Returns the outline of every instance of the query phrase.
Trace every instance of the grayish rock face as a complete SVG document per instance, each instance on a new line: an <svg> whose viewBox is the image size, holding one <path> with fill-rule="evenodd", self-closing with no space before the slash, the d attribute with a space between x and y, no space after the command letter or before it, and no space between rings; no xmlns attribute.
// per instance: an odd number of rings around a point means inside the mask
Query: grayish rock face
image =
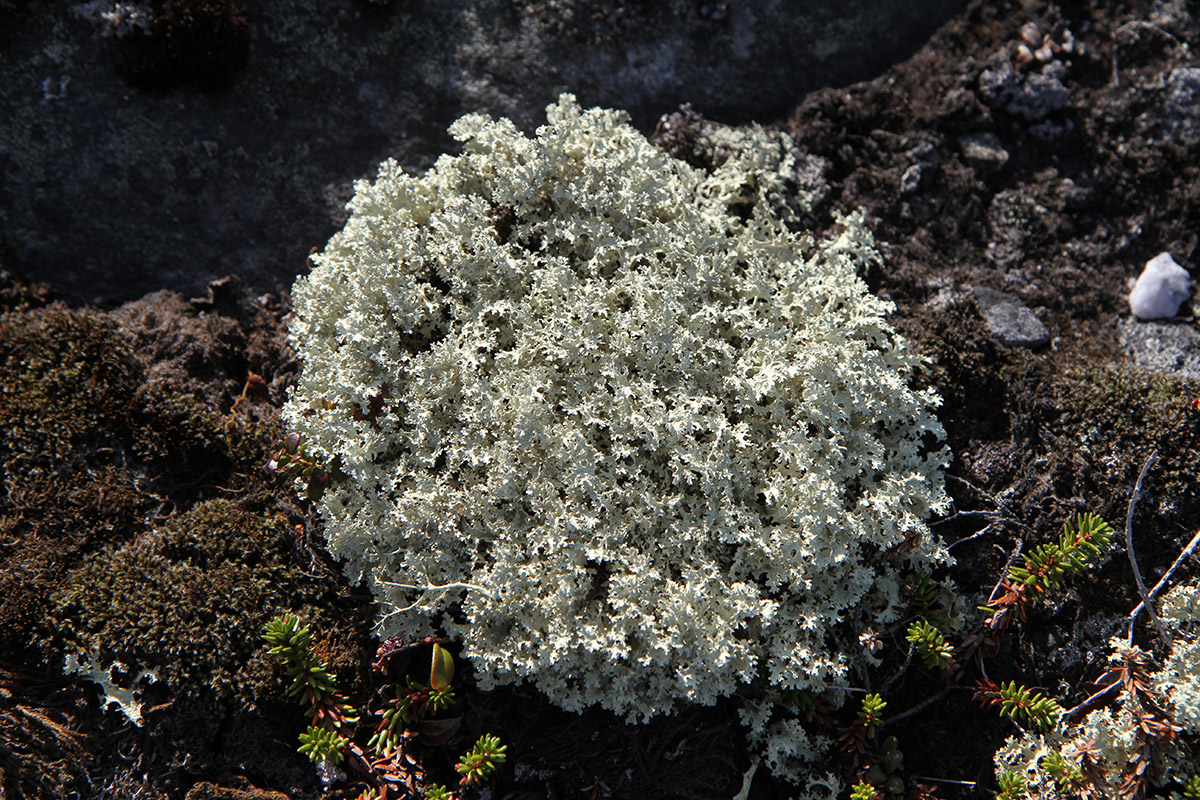
<svg viewBox="0 0 1200 800"><path fill-rule="evenodd" d="M1166 76L1161 97L1161 124L1168 136L1184 146L1191 146L1200 141L1200 68L1189 67L1174 69Z"/></svg>
<svg viewBox="0 0 1200 800"><path fill-rule="evenodd" d="M1145 322L1134 320L1123 320L1118 324L1121 346L1139 368L1165 375L1196 380L1200 378L1200 333L1191 325L1179 323Z"/></svg>
<svg viewBox="0 0 1200 800"><path fill-rule="evenodd" d="M1035 348L1048 344L1050 336L1045 326L1030 309L1013 296L987 288L975 287L973 291L977 306L990 333L1002 344L1009 347Z"/></svg>
<svg viewBox="0 0 1200 800"><path fill-rule="evenodd" d="M342 226L353 180L369 175L386 156L419 171L452 147L443 129L465 110L507 116L529 131L540 122L541 109L564 89L576 92L583 104L626 108L644 132L662 115L689 101L704 115L731 122L772 121L812 89L867 79L910 54L963 4L960 0L853 0L801 4L776 0L648 3L571 0L514 4L504 0L401 1L388 13L370 13L352 0L265 0L248 9L251 39L248 63L227 90L205 94L189 88L148 93L118 78L113 63L130 57L124 47L147 30L132 4L91 0L68 8L36 4L0 29L0 235L22 254L17 268L88 300L115 303L164 287L191 294L216 277L235 273L257 291L282 290L307 268L306 255Z"/></svg>

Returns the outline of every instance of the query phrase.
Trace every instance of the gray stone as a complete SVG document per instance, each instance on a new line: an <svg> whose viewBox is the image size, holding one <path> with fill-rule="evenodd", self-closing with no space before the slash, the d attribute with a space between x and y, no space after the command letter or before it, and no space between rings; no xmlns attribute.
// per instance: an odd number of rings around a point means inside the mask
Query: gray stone
<svg viewBox="0 0 1200 800"><path fill-rule="evenodd" d="M1159 374L1196 380L1200 380L1200 334L1193 325L1185 323L1157 322L1126 319L1118 323L1120 342L1123 349L1137 367Z"/></svg>
<svg viewBox="0 0 1200 800"><path fill-rule="evenodd" d="M1014 297L1005 293L981 287L977 287L972 290L978 308L990 333L1002 344L1009 347L1037 348L1046 345L1050 340L1050 335L1045 326L1030 309Z"/></svg>
<svg viewBox="0 0 1200 800"><path fill-rule="evenodd" d="M989 169L998 169L1006 163L1010 154L1004 149L998 136L990 132L981 133L964 135L959 140L963 158L973 166Z"/></svg>
<svg viewBox="0 0 1200 800"><path fill-rule="evenodd" d="M1167 319L1177 315L1182 305L1191 293L1191 281L1189 273L1174 260L1169 253L1163 252L1148 261L1129 295L1130 309L1141 320Z"/></svg>

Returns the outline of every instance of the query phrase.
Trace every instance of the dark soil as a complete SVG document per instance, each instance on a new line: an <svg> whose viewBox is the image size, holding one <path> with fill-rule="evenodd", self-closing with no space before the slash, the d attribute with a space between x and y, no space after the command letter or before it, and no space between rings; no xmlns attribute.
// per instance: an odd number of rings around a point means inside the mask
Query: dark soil
<svg viewBox="0 0 1200 800"><path fill-rule="evenodd" d="M943 28L918 53L869 82L812 92L778 125L806 152L826 160L829 191L802 223L820 233L836 226L835 213L864 208L886 259L869 284L897 305L892 321L931 361L926 378L945 399L941 414L955 459L947 477L953 514L933 524L959 561L944 576L975 601L984 602L1018 552L1055 538L1069 515L1094 510L1123 532L1134 481L1152 455L1146 490L1131 518L1137 555L1148 583L1161 575L1200 526L1200 411L1190 409L1200 383L1184 374L1142 372L1122 347L1118 323L1128 317L1128 282L1150 257L1167 250L1186 267L1194 258L1200 224L1200 94L1199 64L1200 25L1183 3L976 3ZM371 603L320 550L321 526L304 499L261 468L282 428L277 411L300 367L286 342L287 300L232 280L191 301L165 290L108 312L55 302L55 290L3 274L0 292L0 797L297 798L322 795L314 770L295 751L304 711L284 696L285 676L258 639L265 621L284 611L304 616L351 703L373 707ZM526 687L478 693L466 663L459 664L462 725L443 746L413 745L412 755L433 781L454 783L453 762L484 731L500 735L510 756L487 792L506 798L731 798L750 764L737 719L737 698L635 727L602 712L566 714ZM1103 672L1108 639L1122 630L1139 598L1121 535L1110 556L1015 625L986 662L986 677L1044 687L1071 707ZM991 756L1016 726L971 699L979 666L971 661L948 679L913 665L888 691L886 718L931 702L883 731L899 738L906 789L946 798L988 798L995 789ZM63 672L68 654L155 667L159 681L145 686L142 726L100 707L95 683ZM1006 347L981 314L976 288L1002 291L1029 309L1050 334L1041 347ZM666 146L703 162L702 119L685 116ZM900 627L882 633L885 664L871 680L894 673L908 650ZM790 789L759 770L748 797L784 798ZM365 787L342 784L327 796L353 797ZM1176 579L1196 578L1200 564L1192 558ZM850 705L829 724L845 727L854 717ZM834 756L830 769L849 769L849 760Z"/></svg>

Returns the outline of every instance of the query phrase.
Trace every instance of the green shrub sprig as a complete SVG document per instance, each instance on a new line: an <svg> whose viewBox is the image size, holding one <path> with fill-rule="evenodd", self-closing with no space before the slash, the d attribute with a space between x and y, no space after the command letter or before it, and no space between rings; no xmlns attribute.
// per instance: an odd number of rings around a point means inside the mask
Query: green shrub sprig
<svg viewBox="0 0 1200 800"><path fill-rule="evenodd" d="M294 616L278 616L267 624L262 638L270 645L269 653L280 656L291 681L287 694L306 703L311 721L308 731L301 735L301 751L315 761L341 762L346 741L338 732L344 724L358 721L352 708L337 691L335 677L313 652L311 629Z"/></svg>
<svg viewBox="0 0 1200 800"><path fill-rule="evenodd" d="M998 706L1002 716L1008 717L1023 727L1041 731L1047 731L1054 728L1064 711L1057 701L1037 690L1020 685L1013 681L998 686L990 681L979 681L976 697L983 705Z"/></svg>
<svg viewBox="0 0 1200 800"><path fill-rule="evenodd" d="M997 776L1000 790L996 795L996 800L1023 800L1027 795L1028 791L1026 778L1022 775L1010 772L1002 772Z"/></svg>
<svg viewBox="0 0 1200 800"><path fill-rule="evenodd" d="M911 624L907 632L906 640L913 644L918 654L927 668L939 671L950 669L954 662L953 655L955 650L939 629L926 620L922 619Z"/></svg>
<svg viewBox="0 0 1200 800"><path fill-rule="evenodd" d="M1043 597L1051 590L1060 586L1064 579L1079 573L1090 567L1092 562L1111 545L1113 533L1111 526L1099 516L1089 513L1083 513L1066 522L1058 542L1041 545L1025 558L1022 565L1012 567L1000 586L1005 593L979 608L992 614L989 625L993 630L1002 631L1010 621L1013 613L1022 618L1031 603Z"/></svg>
<svg viewBox="0 0 1200 800"><path fill-rule="evenodd" d="M1078 793L1086 787L1087 783L1080 767L1056 751L1052 751L1040 760L1039 765L1051 776L1058 791L1062 794L1068 796Z"/></svg>
<svg viewBox="0 0 1200 800"><path fill-rule="evenodd" d="M939 598L940 585L929 575L921 572L914 572L909 575L906 584L907 591L911 592L910 601L910 608L916 616L922 617L939 630L944 631L948 629L950 624L940 603Z"/></svg>
<svg viewBox="0 0 1200 800"><path fill-rule="evenodd" d="M1083 513L1064 523L1063 533L1057 543L1042 544L1026 557L1024 565L1011 568L1009 572L1009 580L1024 585L1040 596L1059 586L1066 577L1082 572L1111 544L1113 532L1111 526L1099 516L1089 513Z"/></svg>
<svg viewBox="0 0 1200 800"><path fill-rule="evenodd" d="M860 781L852 787L851 796L851 800L879 800L880 796L875 787L864 781Z"/></svg>
<svg viewBox="0 0 1200 800"><path fill-rule="evenodd" d="M308 729L299 736L300 745L299 752L306 755L314 762L328 762L336 765L341 763L344 759L344 753L349 740L336 731L314 725L310 725Z"/></svg>
<svg viewBox="0 0 1200 800"><path fill-rule="evenodd" d="M457 700L451 686L433 688L409 677L406 681L406 686L394 685L386 707L380 714L382 719L368 745L386 754L395 750L404 731L415 723L452 705Z"/></svg>
<svg viewBox="0 0 1200 800"><path fill-rule="evenodd" d="M859 718L867 728L872 728L878 725L882 720L882 712L888 703L877 694L867 694L863 700L858 715Z"/></svg>
<svg viewBox="0 0 1200 800"><path fill-rule="evenodd" d="M475 744L471 751L465 754L456 767L457 772L462 776L460 780L462 785L478 785L488 778L493 772L498 764L504 762L506 758L506 745L501 745L498 737L485 733Z"/></svg>

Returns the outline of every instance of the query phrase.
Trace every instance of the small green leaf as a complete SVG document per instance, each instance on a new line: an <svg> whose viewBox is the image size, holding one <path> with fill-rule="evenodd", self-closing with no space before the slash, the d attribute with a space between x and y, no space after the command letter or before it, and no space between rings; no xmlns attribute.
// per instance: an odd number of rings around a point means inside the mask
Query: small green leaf
<svg viewBox="0 0 1200 800"><path fill-rule="evenodd" d="M336 732L317 726L310 726L305 733L300 734L299 739L300 743L299 752L306 755L314 762L329 761L335 764L340 764L344 757L344 748L348 744L348 740Z"/></svg>
<svg viewBox="0 0 1200 800"><path fill-rule="evenodd" d="M465 785L477 785L490 776L497 765L506 760L506 745L501 745L498 737L488 734L484 734L456 766L456 771L462 775L461 782Z"/></svg>
<svg viewBox="0 0 1200 800"><path fill-rule="evenodd" d="M1063 713L1062 707L1053 699L1037 691L1019 685L1013 680L1006 685L1002 685L999 694L1001 701L1001 714L1008 717L1024 727L1047 732L1056 726Z"/></svg>
<svg viewBox="0 0 1200 800"><path fill-rule="evenodd" d="M439 644L435 643L433 647L433 652L429 685L434 690L443 690L449 687L454 677L455 665L452 655Z"/></svg>
<svg viewBox="0 0 1200 800"><path fill-rule="evenodd" d="M858 715L865 725L870 726L878 725L882 718L882 712L888 704L877 694L868 694L864 698Z"/></svg>
<svg viewBox="0 0 1200 800"><path fill-rule="evenodd" d="M943 634L926 620L918 620L911 625L907 632L907 641L914 644L916 650L926 667L932 670L941 670L949 668L953 663L953 656L954 648L946 640Z"/></svg>

